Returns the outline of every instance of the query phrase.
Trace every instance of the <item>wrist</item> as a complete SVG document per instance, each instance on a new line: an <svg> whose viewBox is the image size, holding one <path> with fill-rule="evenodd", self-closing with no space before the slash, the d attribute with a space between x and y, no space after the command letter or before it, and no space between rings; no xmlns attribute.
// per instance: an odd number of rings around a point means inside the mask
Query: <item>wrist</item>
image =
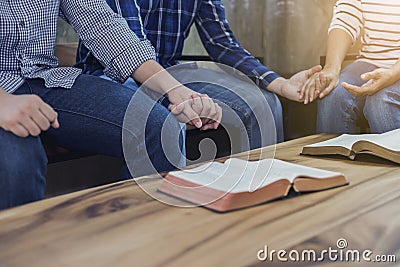
<svg viewBox="0 0 400 267"><path fill-rule="evenodd" d="M288 80L282 77L279 77L274 80L268 85L266 89L278 95L283 96L284 92L284 86L287 81Z"/></svg>
<svg viewBox="0 0 400 267"><path fill-rule="evenodd" d="M179 92L182 90L181 85L170 85L172 86L164 87L165 93L164 95L171 101L172 100L178 100L177 97L179 97Z"/></svg>
<svg viewBox="0 0 400 267"><path fill-rule="evenodd" d="M331 65L325 65L323 69L324 72L334 73L332 74L336 75L340 75L341 69L341 65L335 64Z"/></svg>
<svg viewBox="0 0 400 267"><path fill-rule="evenodd" d="M400 64L396 64L394 65L390 68L392 75L393 78L397 80L400 80Z"/></svg>
<svg viewBox="0 0 400 267"><path fill-rule="evenodd" d="M11 95L9 94L1 88L0 89L0 101L2 101L2 100L7 98L7 97Z"/></svg>

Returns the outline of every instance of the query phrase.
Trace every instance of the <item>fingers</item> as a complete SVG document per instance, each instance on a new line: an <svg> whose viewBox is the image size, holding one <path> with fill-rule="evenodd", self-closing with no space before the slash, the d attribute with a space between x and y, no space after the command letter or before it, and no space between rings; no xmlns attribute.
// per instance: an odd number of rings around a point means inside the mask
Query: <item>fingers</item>
<svg viewBox="0 0 400 267"><path fill-rule="evenodd" d="M41 132L42 131L40 127L37 124L32 117L28 116L24 116L19 119L19 123L28 131L29 135L34 136L38 136Z"/></svg>
<svg viewBox="0 0 400 267"><path fill-rule="evenodd" d="M319 73L315 75L314 86L314 90L310 90L308 97L310 103L314 101L315 97L315 94L317 94L317 92L320 92L321 86L321 78L320 80L321 74Z"/></svg>
<svg viewBox="0 0 400 267"><path fill-rule="evenodd" d="M31 105L25 110L20 112L19 119L17 123L25 129L23 131L18 125L16 128L17 131L24 134L28 131L28 135L35 136L39 136L42 131L47 131L51 125L58 129L59 125L57 118L57 114L49 105L45 103L40 99L34 96L31 101Z"/></svg>
<svg viewBox="0 0 400 267"><path fill-rule="evenodd" d="M312 98L310 96L314 95L316 81L314 80L312 80L304 94L304 104L308 104L308 103L312 102Z"/></svg>
<svg viewBox="0 0 400 267"><path fill-rule="evenodd" d="M182 103L181 103L177 105L170 104L168 108L173 114L173 115L177 115L176 116L180 114L180 112L181 114L184 108L184 104Z"/></svg>
<svg viewBox="0 0 400 267"><path fill-rule="evenodd" d="M46 118L53 128L59 128L58 115L56 111L47 104L43 102L41 106L39 108L40 111L43 115ZM49 128L48 126L47 128Z"/></svg>
<svg viewBox="0 0 400 267"><path fill-rule="evenodd" d="M318 66L315 66L307 70L306 73L307 79L314 75L316 73L320 72L322 70L322 66L320 65L316 65Z"/></svg>
<svg viewBox="0 0 400 267"><path fill-rule="evenodd" d="M361 77L362 80L368 80L380 78L378 76L380 75L380 71L381 70L377 69L376 70L362 74Z"/></svg>
<svg viewBox="0 0 400 267"><path fill-rule="evenodd" d="M195 127L200 128L203 126L202 121L200 117L193 109L189 101L185 101L184 104L184 108L182 112L186 117Z"/></svg>
<svg viewBox="0 0 400 267"><path fill-rule="evenodd" d="M335 86L334 87L333 83L331 83L319 94L319 98L321 99L328 95L334 88Z"/></svg>
<svg viewBox="0 0 400 267"><path fill-rule="evenodd" d="M329 82L328 78L324 73L320 72L319 74L318 72L318 78L319 80L318 87L316 87L316 89L314 93L313 99L317 99L322 90L329 86Z"/></svg>
<svg viewBox="0 0 400 267"><path fill-rule="evenodd" d="M31 117L32 121L36 124L41 131L45 131L49 129L50 125L50 121L49 120L44 114L39 111L38 111L33 115Z"/></svg>
<svg viewBox="0 0 400 267"><path fill-rule="evenodd" d="M363 91L361 87L357 86L344 82L343 81L342 86L345 87L343 88L347 90L354 95L360 95L362 92Z"/></svg>
<svg viewBox="0 0 400 267"><path fill-rule="evenodd" d="M201 129L202 130L218 129L219 126L222 119L222 108L216 103L214 103L214 107L216 111L216 119L212 120L209 121L209 123L204 125Z"/></svg>
<svg viewBox="0 0 400 267"><path fill-rule="evenodd" d="M204 94L193 93L190 97L190 99L183 102L178 105L174 105L172 104L168 107L171 112L176 116L179 121L191 124L198 128L203 130L208 129L215 129L218 127L222 114L222 110L208 95Z"/></svg>
<svg viewBox="0 0 400 267"><path fill-rule="evenodd" d="M18 136L24 138L29 136L29 131L24 127L20 124L16 124L14 125L8 129L4 129L8 131L9 131Z"/></svg>
<svg viewBox="0 0 400 267"><path fill-rule="evenodd" d="M197 114L201 114L203 111L203 102L200 94L193 94L191 95L192 101L192 107L193 109Z"/></svg>
<svg viewBox="0 0 400 267"><path fill-rule="evenodd" d="M300 100L304 100L304 104L308 104L310 100L310 95L314 95L314 93L316 85L315 86L316 80L316 76L309 78L304 85L300 94Z"/></svg>
<svg viewBox="0 0 400 267"><path fill-rule="evenodd" d="M176 115L177 120L181 122L188 123L186 124L194 125L194 122L190 120L190 118L183 112L185 108L185 104L183 103L181 103L177 105L170 104L168 108L175 117Z"/></svg>
<svg viewBox="0 0 400 267"><path fill-rule="evenodd" d="M215 113L215 109L213 100L207 95L205 94L197 94L199 95L202 102L203 108L202 112L198 114L203 120L203 125L208 123L209 121L214 119Z"/></svg>

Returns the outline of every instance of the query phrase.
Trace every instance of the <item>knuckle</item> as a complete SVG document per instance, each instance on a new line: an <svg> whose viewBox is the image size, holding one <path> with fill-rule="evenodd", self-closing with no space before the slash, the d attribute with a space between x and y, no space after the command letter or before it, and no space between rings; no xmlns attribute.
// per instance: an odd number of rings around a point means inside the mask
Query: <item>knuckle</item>
<svg viewBox="0 0 400 267"><path fill-rule="evenodd" d="M15 119L14 119L10 117L6 118L4 121L4 125L5 123L6 127L12 128L13 127L17 124Z"/></svg>
<svg viewBox="0 0 400 267"><path fill-rule="evenodd" d="M41 103L41 98L39 96L35 95L31 95L30 97L32 102L35 103Z"/></svg>
<svg viewBox="0 0 400 267"><path fill-rule="evenodd" d="M26 112L30 112L34 109L33 104L35 103L30 101L26 101L21 104L20 109L19 111L20 115L25 113Z"/></svg>

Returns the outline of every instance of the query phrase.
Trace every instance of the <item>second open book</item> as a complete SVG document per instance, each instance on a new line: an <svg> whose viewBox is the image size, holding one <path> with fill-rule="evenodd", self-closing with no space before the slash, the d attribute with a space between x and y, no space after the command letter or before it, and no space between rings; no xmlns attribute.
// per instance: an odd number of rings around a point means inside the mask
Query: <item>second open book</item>
<svg viewBox="0 0 400 267"><path fill-rule="evenodd" d="M275 199L287 196L291 188L298 192L306 192L322 190L345 185L348 183L343 174L294 164L274 159L267 159L251 162L239 159L233 158L224 162L226 163L213 162L190 170L170 172L165 178L159 190L163 192L199 205L221 212L237 209L258 204Z"/></svg>
<svg viewBox="0 0 400 267"><path fill-rule="evenodd" d="M394 162L400 164L400 129L396 129L394 130L380 134L370 134L354 135L344 134L332 139L314 144L306 146L302 149L302 154L309 155L342 155L354 160L357 154L369 154L383 158Z"/></svg>

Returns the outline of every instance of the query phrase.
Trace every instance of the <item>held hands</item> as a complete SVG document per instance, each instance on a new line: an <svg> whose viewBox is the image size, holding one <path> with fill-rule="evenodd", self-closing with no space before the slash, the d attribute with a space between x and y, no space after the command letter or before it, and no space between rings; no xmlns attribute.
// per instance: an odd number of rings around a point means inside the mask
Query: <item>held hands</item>
<svg viewBox="0 0 400 267"><path fill-rule="evenodd" d="M305 83L302 88L298 91L300 95L300 99L306 104L310 103L319 98L321 99L327 95L337 86L339 82L339 78L340 70L329 68L324 68L324 70L313 74Z"/></svg>
<svg viewBox="0 0 400 267"><path fill-rule="evenodd" d="M322 68L320 65L311 68L307 70L302 71L294 75L289 79L279 78L273 81L267 89L268 89L288 99L299 102L301 101L299 93L300 90L307 81L311 77L316 73L320 72Z"/></svg>
<svg viewBox="0 0 400 267"><path fill-rule="evenodd" d="M214 102L211 98L206 95L198 93L182 85L171 90L167 94L168 98L171 103L169 110L176 116L179 121L191 124L198 128L202 130L217 129L219 125L222 118L222 110L220 106Z"/></svg>
<svg viewBox="0 0 400 267"><path fill-rule="evenodd" d="M366 81L368 81L361 86L356 86L343 82L342 84L344 88L354 95L372 95L383 89L392 85L398 81L399 77L394 68L385 69L383 68L379 68L375 70L361 75L361 79Z"/></svg>
<svg viewBox="0 0 400 267"><path fill-rule="evenodd" d="M51 125L54 128L59 128L59 123L57 117L57 113L47 104L42 101L37 95L11 95L4 92L0 92L0 127L7 131L9 131L20 137L37 136L43 131L47 131Z"/></svg>

